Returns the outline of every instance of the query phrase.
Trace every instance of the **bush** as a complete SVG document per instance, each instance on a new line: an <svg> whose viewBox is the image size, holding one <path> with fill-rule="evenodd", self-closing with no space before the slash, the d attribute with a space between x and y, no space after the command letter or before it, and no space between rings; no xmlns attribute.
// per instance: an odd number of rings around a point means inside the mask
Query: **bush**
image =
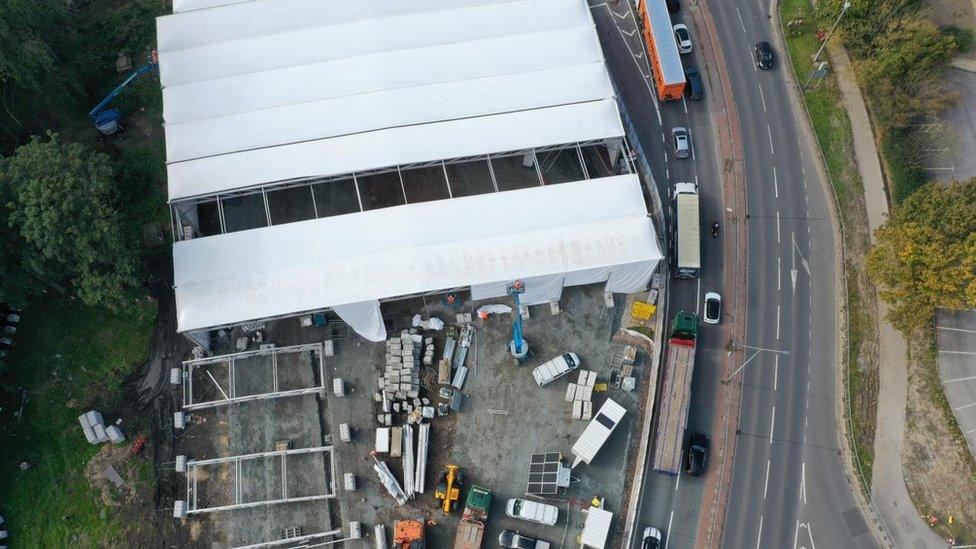
<svg viewBox="0 0 976 549"><path fill-rule="evenodd" d="M925 176L916 136L907 129L895 129L885 134L881 139L882 155L886 165L891 186L890 192L892 201L896 204L900 203L918 188L925 183Z"/></svg>
<svg viewBox="0 0 976 549"><path fill-rule="evenodd" d="M960 53L972 53L976 47L976 32L970 28L964 28L950 25L942 27L941 30L947 35L951 36L954 40Z"/></svg>

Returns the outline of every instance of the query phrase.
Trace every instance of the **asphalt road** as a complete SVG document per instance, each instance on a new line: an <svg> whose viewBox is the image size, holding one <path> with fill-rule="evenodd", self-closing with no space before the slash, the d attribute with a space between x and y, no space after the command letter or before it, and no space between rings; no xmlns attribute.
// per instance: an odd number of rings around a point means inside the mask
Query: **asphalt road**
<svg viewBox="0 0 976 549"><path fill-rule="evenodd" d="M810 149L797 128L798 120L788 95L789 74L783 63L786 53L774 38L769 2L757 0L710 4L726 59L742 131L749 220L746 347L748 363L741 373L743 385L739 427L723 544L727 547L871 547L875 544L853 496L838 447L840 434L836 411L836 330L833 234L824 190L810 155ZM774 71L758 71L754 64L751 47L761 39L773 43L778 57Z"/></svg>
<svg viewBox="0 0 976 549"><path fill-rule="evenodd" d="M712 133L713 124L704 102L674 102L659 104L653 92L639 31L629 1L623 0L615 3L590 2L609 70L636 128L642 149L648 157L662 201L668 205L668 190L676 182L698 182L701 202L701 218L704 226L723 218L717 154ZM666 548L694 547L704 484L704 479L660 474L649 470L645 477L636 525L638 533L646 526L654 526L664 532ZM693 377L688 429L709 434L714 415L714 397L717 391L721 362L725 356L717 328L703 324L696 357L696 367ZM721 289L723 255L719 240L709 237L705 229L702 250L703 269L700 280L683 281L672 279L667 312L669 321L677 311L700 312L704 292ZM670 129L677 126L689 128L694 156L688 159L674 159L670 143ZM698 66L697 53L682 56L686 66ZM689 27L694 40L696 30L690 20L683 20ZM677 14L673 22L682 21L681 14Z"/></svg>

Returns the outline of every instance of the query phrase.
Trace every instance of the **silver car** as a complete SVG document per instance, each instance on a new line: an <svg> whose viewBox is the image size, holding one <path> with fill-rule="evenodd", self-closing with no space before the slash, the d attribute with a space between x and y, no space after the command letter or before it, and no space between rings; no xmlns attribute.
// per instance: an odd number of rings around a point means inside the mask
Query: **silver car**
<svg viewBox="0 0 976 549"><path fill-rule="evenodd" d="M693 47L689 31L686 25L680 23L673 26L673 30L678 50L680 54L687 54L693 52Z"/></svg>
<svg viewBox="0 0 976 549"><path fill-rule="evenodd" d="M688 130L683 127L674 127L671 132L674 154L675 158L682 159L688 158L691 153L690 136Z"/></svg>

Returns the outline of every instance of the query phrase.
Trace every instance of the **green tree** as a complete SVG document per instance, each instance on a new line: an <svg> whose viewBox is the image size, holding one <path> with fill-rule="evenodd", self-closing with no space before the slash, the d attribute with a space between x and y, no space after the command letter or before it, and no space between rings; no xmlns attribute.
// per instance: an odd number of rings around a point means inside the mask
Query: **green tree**
<svg viewBox="0 0 976 549"><path fill-rule="evenodd" d="M885 224L875 232L876 242L867 259L868 272L879 288L880 295L889 305L889 320L900 330L908 332L932 322L936 308L958 309L976 306L976 178L962 182L955 182L949 186L931 183L920 188L895 209Z"/></svg>
<svg viewBox="0 0 976 549"><path fill-rule="evenodd" d="M20 278L25 286L23 293L28 294L53 280L69 280L79 298L87 303L115 308L128 299L136 284L136 248L127 240L122 217L116 207L116 186L110 158L104 154L90 151L79 144L62 144L56 134L50 133L47 141L36 137L20 148L6 163L4 176L10 199L6 204L8 224L23 242L19 253Z"/></svg>

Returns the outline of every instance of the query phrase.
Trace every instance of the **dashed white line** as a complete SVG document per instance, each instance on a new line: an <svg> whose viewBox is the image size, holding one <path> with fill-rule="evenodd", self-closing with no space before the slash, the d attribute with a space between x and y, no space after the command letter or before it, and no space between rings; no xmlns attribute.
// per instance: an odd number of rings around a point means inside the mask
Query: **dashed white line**
<svg viewBox="0 0 976 549"><path fill-rule="evenodd" d="M770 428L769 443L771 446L773 439L774 432L775 412L775 406L773 406L772 409L771 424Z"/></svg>
<svg viewBox="0 0 976 549"><path fill-rule="evenodd" d="M774 186L775 198L779 199L778 186L778 181L777 172L775 166L773 168L773 178Z"/></svg>
<svg viewBox="0 0 976 549"><path fill-rule="evenodd" d="M780 232L780 213L778 210L776 213L776 227L777 243L781 243Z"/></svg>
<svg viewBox="0 0 976 549"><path fill-rule="evenodd" d="M765 101L764 96L763 90L761 85L762 84L757 82L762 105L764 112L767 112L767 109Z"/></svg>
<svg viewBox="0 0 976 549"><path fill-rule="evenodd" d="M805 478L805 461L801 463L801 474L800 493L802 502L805 504L807 503L806 499Z"/></svg>
<svg viewBox="0 0 976 549"><path fill-rule="evenodd" d="M776 340L780 340L780 318L781 308L779 304L777 304L776 315Z"/></svg>
<svg viewBox="0 0 976 549"><path fill-rule="evenodd" d="M740 24L743 34L746 34L746 28L745 28L741 13L737 5L735 9L740 23Z"/></svg>
<svg viewBox="0 0 976 549"><path fill-rule="evenodd" d="M767 126L767 131L769 139L769 143L770 147L771 155L774 154L773 143L773 139L771 133L771 129L768 123Z"/></svg>
<svg viewBox="0 0 976 549"><path fill-rule="evenodd" d="M770 460L767 460L766 472L765 477L764 485L763 498L765 500L767 496L768 485L770 468Z"/></svg>
<svg viewBox="0 0 976 549"><path fill-rule="evenodd" d="M761 514L760 518L759 525L756 548L759 549L761 546L762 529L763 523L763 517Z"/></svg>
<svg viewBox="0 0 976 549"><path fill-rule="evenodd" d="M777 291L781 291L781 258L777 256Z"/></svg>
<svg viewBox="0 0 976 549"><path fill-rule="evenodd" d="M774 370L773 387L773 391L777 391L778 379L778 370L779 354L774 354Z"/></svg>
<svg viewBox="0 0 976 549"><path fill-rule="evenodd" d="M667 549L669 544L670 539L671 529L673 519L674 511L672 510L669 518L668 525L668 529L666 535L665 543L664 545L664 549Z"/></svg>

